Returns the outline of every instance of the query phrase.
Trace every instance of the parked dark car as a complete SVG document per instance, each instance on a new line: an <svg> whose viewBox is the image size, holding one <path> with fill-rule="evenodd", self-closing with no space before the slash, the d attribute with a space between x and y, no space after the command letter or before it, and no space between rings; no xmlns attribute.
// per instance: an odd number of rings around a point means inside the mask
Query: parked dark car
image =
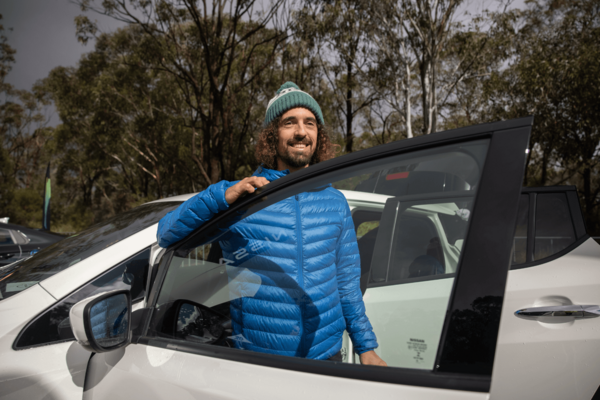
<svg viewBox="0 0 600 400"><path fill-rule="evenodd" d="M6 265L10 264L22 258L26 258L40 250L53 244L65 238L64 236L35 229L28 228L18 225L6 223L0 223L0 267Z"/></svg>

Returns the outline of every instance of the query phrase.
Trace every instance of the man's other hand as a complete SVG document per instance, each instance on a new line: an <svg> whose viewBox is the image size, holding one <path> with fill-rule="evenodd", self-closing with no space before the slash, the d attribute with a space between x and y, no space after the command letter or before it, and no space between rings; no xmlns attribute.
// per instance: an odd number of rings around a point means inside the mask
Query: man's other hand
<svg viewBox="0 0 600 400"><path fill-rule="evenodd" d="M373 351L367 351L367 352L360 354L360 360L361 364L366 365L387 366L387 363L383 360Z"/></svg>
<svg viewBox="0 0 600 400"><path fill-rule="evenodd" d="M227 189L225 194L225 198L228 204L232 204L241 197L249 193L253 193L256 189L265 185L269 183L270 181L263 177L252 176L245 178L234 185Z"/></svg>

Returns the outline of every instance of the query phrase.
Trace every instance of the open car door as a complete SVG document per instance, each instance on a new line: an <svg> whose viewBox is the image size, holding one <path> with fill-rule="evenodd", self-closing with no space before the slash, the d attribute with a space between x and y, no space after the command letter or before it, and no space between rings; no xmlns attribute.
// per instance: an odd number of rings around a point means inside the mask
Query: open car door
<svg viewBox="0 0 600 400"><path fill-rule="evenodd" d="M95 348L96 353L89 361L83 398L104 399L136 398L271 399L342 398L485 399L489 396L500 319L511 254L532 117L465 128L392 143L323 162L277 180L236 204L167 250L157 270L146 307L130 316L135 328L130 342ZM355 346L335 328L328 336L313 334L341 322L330 322L311 281L333 263L338 266L337 290L326 295L343 304L346 289L359 290L361 276L366 290L363 303L380 346L375 350L390 367L367 366L353 363ZM332 203L354 196L352 220L364 219L365 227L332 243L322 236L323 225L334 226L339 215L329 214L328 205L311 208L311 197L328 193ZM289 318L265 325L267 318L253 319L250 307L262 301L258 314L268 307L268 292L284 291L290 311ZM340 277L344 259L326 258L340 244L359 249L361 265L344 266L353 272ZM342 362L304 358L326 345L337 350L343 341ZM286 356L272 354L282 341L299 342L297 351ZM283 207L297 207L294 219L281 212ZM106 315L126 315L111 311L109 300L105 300ZM355 325L346 318L346 329L351 332ZM259 339L265 331L273 343ZM307 226L301 233L295 225L301 222ZM98 326L109 323L96 315ZM375 214L358 216L357 210Z"/></svg>

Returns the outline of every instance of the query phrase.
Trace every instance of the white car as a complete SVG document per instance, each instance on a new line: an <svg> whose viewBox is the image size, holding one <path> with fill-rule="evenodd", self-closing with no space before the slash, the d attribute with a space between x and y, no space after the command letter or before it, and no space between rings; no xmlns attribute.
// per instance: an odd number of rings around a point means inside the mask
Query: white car
<svg viewBox="0 0 600 400"><path fill-rule="evenodd" d="M528 118L456 130L389 144L325 162L276 181L244 199L159 256L160 264L145 262L149 270L143 297L132 288L129 267L113 274L113 286L85 289L107 270L107 276L155 241L156 226L145 229L144 245L127 239L41 282L0 303L0 398L106 399L137 398L268 399L343 398L476 399L591 399L598 387L600 324L600 248L586 233L574 187L520 189L532 119ZM357 234L363 272L361 281L367 313L379 341L377 352L391 367L360 366L347 337L342 348L343 362L319 361L257 353L235 348L229 316L229 302L237 296L253 296L252 291L234 292L239 283L259 284L249 267L234 286L228 272L237 267L223 257L219 244L230 226L290 196L331 185L341 190L349 202ZM34 347L18 345L27 331L70 296L69 320L49 317L59 336L73 333L77 340ZM79 285L61 289L74 276L82 275ZM279 240L276 230L269 240Z"/></svg>
<svg viewBox="0 0 600 400"><path fill-rule="evenodd" d="M39 398L80 399L82 395L82 383L90 353L80 351L71 331L68 315L70 308L77 302L89 296L119 288L131 289L135 307L142 307L149 266L160 252L156 242L157 221L168 212L178 206L190 196L179 196L146 204L91 227L42 250L34 256L0 268L0 398L34 399Z"/></svg>

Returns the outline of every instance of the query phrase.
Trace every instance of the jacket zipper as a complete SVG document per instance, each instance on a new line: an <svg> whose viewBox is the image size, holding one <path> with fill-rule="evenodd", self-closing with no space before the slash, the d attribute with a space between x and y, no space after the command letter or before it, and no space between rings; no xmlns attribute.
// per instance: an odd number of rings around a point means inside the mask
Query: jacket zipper
<svg viewBox="0 0 600 400"><path fill-rule="evenodd" d="M295 195L296 221L297 252L298 264L298 283L300 290L300 296L303 296L299 299L301 315L300 340L300 352L302 357L306 357L305 340L305 328L304 324L305 312L305 298L306 294L304 288L303 265L303 244L301 228L301 218L299 202L300 200L299 195Z"/></svg>

